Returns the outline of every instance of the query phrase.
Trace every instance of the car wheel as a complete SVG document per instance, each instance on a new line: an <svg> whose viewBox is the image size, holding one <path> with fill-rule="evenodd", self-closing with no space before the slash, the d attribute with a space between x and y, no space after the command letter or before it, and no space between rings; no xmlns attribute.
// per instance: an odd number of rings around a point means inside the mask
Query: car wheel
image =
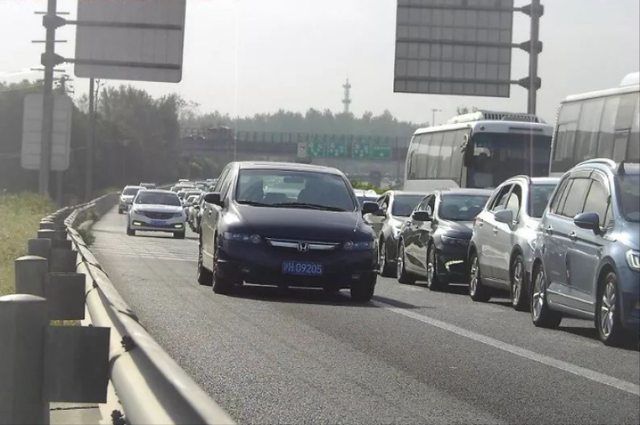
<svg viewBox="0 0 640 425"><path fill-rule="evenodd" d="M233 288L234 282L230 279L221 277L219 271L219 266L218 262L219 258L219 249L216 247L214 254L213 263L212 278L212 282L213 292L220 294L229 294Z"/></svg>
<svg viewBox="0 0 640 425"><path fill-rule="evenodd" d="M185 239L186 233L187 232L184 231L180 232L175 232L173 235L174 238L177 239Z"/></svg>
<svg viewBox="0 0 640 425"><path fill-rule="evenodd" d="M511 269L511 302L514 309L518 311L526 311L529 307L527 292L526 272L523 258L521 255L517 255L512 264Z"/></svg>
<svg viewBox="0 0 640 425"><path fill-rule="evenodd" d="M531 301L530 305L532 321L536 327L549 328L556 328L559 326L563 316L558 312L551 310L546 300L546 277L541 265L536 265L533 276L533 282L530 299Z"/></svg>
<svg viewBox="0 0 640 425"><path fill-rule="evenodd" d="M396 277L399 283L404 284L414 284L417 280L407 272L405 268L405 246L402 240L399 245L398 252L398 257L396 269Z"/></svg>
<svg viewBox="0 0 640 425"><path fill-rule="evenodd" d="M128 236L135 236L136 233L137 232L129 227L127 227L127 231L126 231Z"/></svg>
<svg viewBox="0 0 640 425"><path fill-rule="evenodd" d="M388 265L387 257L387 248L385 240L381 239L379 243L378 250L378 256L379 272L381 276L386 277L392 277L394 269Z"/></svg>
<svg viewBox="0 0 640 425"><path fill-rule="evenodd" d="M487 302L491 298L491 294L489 290L482 282L482 280L479 265L478 255L474 252L471 257L470 275L469 284L469 295L473 301L482 302Z"/></svg>
<svg viewBox="0 0 640 425"><path fill-rule="evenodd" d="M614 273L610 272L603 279L598 288L598 295L596 309L596 326L600 340L606 345L611 346L616 346L621 344L625 332L620 319L620 298L618 290L618 276Z"/></svg>
<svg viewBox="0 0 640 425"><path fill-rule="evenodd" d="M207 286L213 286L213 276L212 272L205 268L203 264L202 244L200 240L198 261L197 270L197 280L200 285Z"/></svg>
<svg viewBox="0 0 640 425"><path fill-rule="evenodd" d="M432 291L437 291L443 289L445 285L443 283L439 276L437 271L438 259L437 254L435 248L433 244L429 244L427 255L427 287Z"/></svg>
<svg viewBox="0 0 640 425"><path fill-rule="evenodd" d="M360 303L372 301L371 300L373 297L377 280L377 276L374 274L370 277L359 282L351 284L350 292L352 301Z"/></svg>

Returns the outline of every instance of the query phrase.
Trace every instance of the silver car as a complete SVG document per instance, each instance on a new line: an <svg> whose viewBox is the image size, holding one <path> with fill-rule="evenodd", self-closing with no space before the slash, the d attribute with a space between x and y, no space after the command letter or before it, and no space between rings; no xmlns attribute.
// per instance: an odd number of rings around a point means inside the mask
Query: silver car
<svg viewBox="0 0 640 425"><path fill-rule="evenodd" d="M377 201L380 207L379 211L373 214L369 214L365 216L366 221L370 223L375 231L378 242L378 261L380 274L385 277L395 277L396 269L398 238L403 223L407 221L415 208L425 197L427 193L419 193L390 190L379 197Z"/></svg>
<svg viewBox="0 0 640 425"><path fill-rule="evenodd" d="M171 191L157 190L146 190L140 192L136 197L128 213L127 228L127 234L134 237L137 231L149 231L168 232L173 233L174 238L184 239L186 231L186 214L182 205L177 195Z"/></svg>
<svg viewBox="0 0 640 425"><path fill-rule="evenodd" d="M516 310L523 311L528 309L528 301L529 285L538 226L549 199L558 183L560 178L531 178L527 176L517 176L503 182L493 193L484 209L475 219L469 251L470 277L469 284L469 294L474 301L488 302L494 290L510 292L511 304Z"/></svg>
<svg viewBox="0 0 640 425"><path fill-rule="evenodd" d="M126 186L122 191L120 196L118 210L119 214L122 214L128 210L134 199L140 190L144 190L144 187L140 186Z"/></svg>

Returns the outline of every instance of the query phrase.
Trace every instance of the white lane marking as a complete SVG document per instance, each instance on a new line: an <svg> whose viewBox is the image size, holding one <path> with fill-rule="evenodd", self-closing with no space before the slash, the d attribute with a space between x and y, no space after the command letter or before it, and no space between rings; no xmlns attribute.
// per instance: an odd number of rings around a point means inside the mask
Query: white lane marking
<svg viewBox="0 0 640 425"><path fill-rule="evenodd" d="M536 353L532 351L503 342L459 327L451 324L400 308L382 302L372 301L374 305L404 316L433 326L470 339L493 347L563 371L606 385L640 397L640 386L636 384L569 363Z"/></svg>
<svg viewBox="0 0 640 425"><path fill-rule="evenodd" d="M424 289L410 286L401 286L399 287L403 290L410 291L424 291Z"/></svg>

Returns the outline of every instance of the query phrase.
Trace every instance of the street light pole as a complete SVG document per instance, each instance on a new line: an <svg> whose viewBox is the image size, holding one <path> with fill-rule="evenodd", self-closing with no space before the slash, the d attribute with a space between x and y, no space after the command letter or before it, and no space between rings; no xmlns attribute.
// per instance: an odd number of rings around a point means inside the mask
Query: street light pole
<svg viewBox="0 0 640 425"><path fill-rule="evenodd" d="M442 110L433 108L435 109L432 109L432 119L431 126L435 126L435 118L436 112L442 112Z"/></svg>

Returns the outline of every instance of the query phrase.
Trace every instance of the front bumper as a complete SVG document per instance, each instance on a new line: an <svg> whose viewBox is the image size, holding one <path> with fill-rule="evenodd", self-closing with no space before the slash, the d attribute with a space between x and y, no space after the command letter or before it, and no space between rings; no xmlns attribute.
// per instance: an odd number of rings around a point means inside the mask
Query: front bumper
<svg viewBox="0 0 640 425"><path fill-rule="evenodd" d="M625 267L618 270L619 278L619 290L621 294L621 322L624 327L633 330L640 330L640 272Z"/></svg>
<svg viewBox="0 0 640 425"><path fill-rule="evenodd" d="M146 231L155 231L172 232L176 233L185 232L186 228L186 221L184 216L168 218L169 219L157 220L153 219L141 214L129 214L129 228L133 230Z"/></svg>
<svg viewBox="0 0 640 425"><path fill-rule="evenodd" d="M358 251L347 251L340 249L333 251L300 253L293 249L273 247L263 241L259 244L255 244L225 240L222 244L218 261L219 272L222 276L233 280L264 285L283 285L301 287L328 287L340 289L377 279L377 255L376 250ZM322 264L323 270L322 276L305 276L282 274L282 267L283 261L298 261Z"/></svg>
<svg viewBox="0 0 640 425"><path fill-rule="evenodd" d="M437 266L438 278L445 283L467 283L469 276L469 269L467 261L468 251L469 244L448 245L444 244L437 248L437 254L438 262Z"/></svg>

